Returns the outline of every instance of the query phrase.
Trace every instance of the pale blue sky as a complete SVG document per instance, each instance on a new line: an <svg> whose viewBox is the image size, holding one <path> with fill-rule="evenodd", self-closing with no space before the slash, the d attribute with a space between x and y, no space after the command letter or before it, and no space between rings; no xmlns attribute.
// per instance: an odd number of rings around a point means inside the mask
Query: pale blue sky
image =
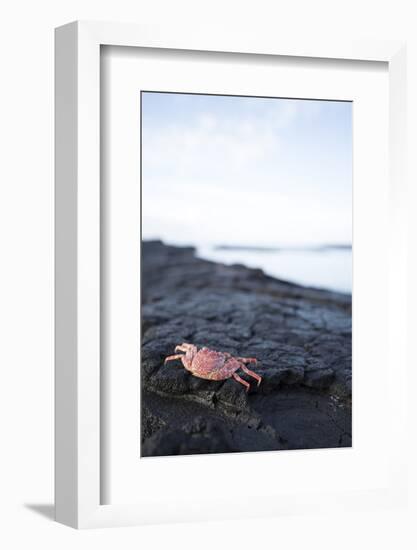
<svg viewBox="0 0 417 550"><path fill-rule="evenodd" d="M144 239L160 238L167 242L185 244L310 245L328 243L351 243L352 225L352 103L343 102L215 96L145 92L142 96L142 230Z"/></svg>

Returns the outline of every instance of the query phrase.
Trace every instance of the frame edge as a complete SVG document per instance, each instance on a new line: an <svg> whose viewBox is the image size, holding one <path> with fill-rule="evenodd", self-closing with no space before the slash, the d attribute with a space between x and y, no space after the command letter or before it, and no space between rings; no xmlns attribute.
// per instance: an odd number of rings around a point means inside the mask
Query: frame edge
<svg viewBox="0 0 417 550"><path fill-rule="evenodd" d="M78 386L77 381L77 186L77 166L78 96L77 92L78 74L78 23L71 23L55 29L55 517L56 521L76 528L78 524L78 469L77 450L78 446L77 411Z"/></svg>
<svg viewBox="0 0 417 550"><path fill-rule="evenodd" d="M99 50L101 44L217 51L207 46L206 40L189 35L179 39L173 37L172 33L154 35L151 27L126 24L81 21L61 26L55 30L55 436L55 494L56 520L71 527L84 528L142 523L141 514L128 507L100 506L99 454L99 351L96 347L99 326L89 324L99 319L99 289L94 281L99 279L99 250L93 250L93 258L89 258L90 247L99 241L99 203L94 202L99 196L99 157L96 145L99 141ZM405 77L405 67L401 60L404 43L379 41L335 44L285 45L263 41L258 47L238 36L235 44L233 36L220 46L229 51L241 52L277 54L275 50L281 50L281 55L372 60L394 62L396 87ZM397 168L403 159L397 157L397 149L394 153L396 167L390 175L399 185ZM390 103L390 115L394 120L399 108L398 103ZM397 487L399 479L395 471L391 482ZM396 132L402 140L402 129Z"/></svg>

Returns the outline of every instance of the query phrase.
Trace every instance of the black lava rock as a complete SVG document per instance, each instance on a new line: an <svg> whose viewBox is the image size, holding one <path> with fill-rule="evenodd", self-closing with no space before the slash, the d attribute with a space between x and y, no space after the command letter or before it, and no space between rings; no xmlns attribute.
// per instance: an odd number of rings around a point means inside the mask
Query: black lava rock
<svg viewBox="0 0 417 550"><path fill-rule="evenodd" d="M142 398L142 456L146 456L351 446L351 296L299 286L267 276L260 269L250 269L240 265L227 266L196 258L193 248L168 247L159 241L142 243L141 374ZM258 358L258 367L253 367L263 378L259 388L254 379L241 372L241 376L251 383L251 390L246 394L244 386L232 379L216 382L196 378L183 368L179 360L164 365L164 357L174 353L174 347L184 341L241 356Z"/></svg>

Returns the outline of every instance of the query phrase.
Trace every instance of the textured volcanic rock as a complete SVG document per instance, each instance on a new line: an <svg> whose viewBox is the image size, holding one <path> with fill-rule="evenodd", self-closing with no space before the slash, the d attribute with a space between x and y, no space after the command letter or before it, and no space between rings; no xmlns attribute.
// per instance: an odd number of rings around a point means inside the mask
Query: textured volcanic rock
<svg viewBox="0 0 417 550"><path fill-rule="evenodd" d="M260 269L250 269L240 265L227 266L196 258L193 248L168 247L157 240L142 244L142 346L141 353L142 409L142 456L269 450L341 447L351 446L351 299L348 295L302 287L267 276ZM185 370L179 360L163 366L164 357L173 353L176 345L184 341L241 356L256 357L259 361L257 372L263 376L261 386L253 385L248 395L244 387L232 379L216 382L198 379Z"/></svg>

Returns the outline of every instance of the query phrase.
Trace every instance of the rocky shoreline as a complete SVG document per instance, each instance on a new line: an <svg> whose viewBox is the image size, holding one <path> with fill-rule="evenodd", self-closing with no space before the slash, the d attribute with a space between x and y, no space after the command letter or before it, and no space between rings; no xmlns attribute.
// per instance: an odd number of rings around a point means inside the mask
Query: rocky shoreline
<svg viewBox="0 0 417 550"><path fill-rule="evenodd" d="M142 322L141 375L142 397L141 423L142 427L141 456L150 456L267 450L351 447L351 296L299 286L267 276L260 269L250 269L241 265L226 266L197 258L194 249L167 246L158 241L142 242ZM244 387L232 379L218 382L204 380L191 376L177 360L164 366L163 361L183 341L242 356L255 357L261 362L257 370L263 377L262 384L246 393Z"/></svg>

